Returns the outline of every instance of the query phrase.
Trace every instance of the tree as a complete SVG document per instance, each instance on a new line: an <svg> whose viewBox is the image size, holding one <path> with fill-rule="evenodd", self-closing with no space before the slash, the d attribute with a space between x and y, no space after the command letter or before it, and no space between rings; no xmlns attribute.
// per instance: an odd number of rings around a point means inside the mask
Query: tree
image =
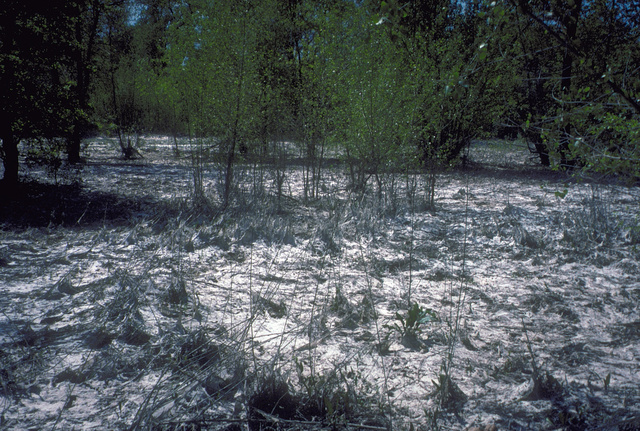
<svg viewBox="0 0 640 431"><path fill-rule="evenodd" d="M640 33L637 11L640 6L636 1L619 4L607 0L562 2L553 0L536 1L510 0L504 5L495 6L510 10L510 16L525 22L530 29L543 31L549 47L556 52L556 66L545 79L556 81L554 85L547 85L547 99L551 101L542 116L532 118L541 130L542 141L538 148L551 156L551 160L542 158L543 163L551 163L564 168L581 166L592 172L600 171L638 176L638 166L637 135L634 131L640 111L638 99L639 81L631 66L640 60L638 41ZM540 52L524 51L524 55L540 57ZM603 133L607 130L616 130L612 133ZM626 120L628 128L622 126Z"/></svg>
<svg viewBox="0 0 640 431"><path fill-rule="evenodd" d="M400 66L407 76L401 80L401 85L410 88L403 106L407 109L403 119L410 127L404 127L404 133L419 152L421 165L427 172L427 204L433 206L436 174L439 170L454 165L473 139L484 136L493 128L496 117L500 116L512 97L505 90L503 85L508 78L508 74L501 65L487 61L488 53L499 52L497 45L488 43L488 34L491 30L482 16L480 4L476 2L463 2L414 0L407 2L391 0L377 3L377 13L374 17L378 24L386 28L390 39L399 47Z"/></svg>
<svg viewBox="0 0 640 431"><path fill-rule="evenodd" d="M167 64L165 56L168 44L168 28L174 18L173 13L173 2L169 0L141 0L141 9L134 28L133 41L135 55L137 59L138 72L140 76L138 88L144 109L144 129L151 132L172 134L177 144L176 134L183 132L179 117L168 87L166 86Z"/></svg>
<svg viewBox="0 0 640 431"><path fill-rule="evenodd" d="M136 44L135 36L137 28L131 21L131 16L138 12L123 4L106 9L100 59L101 83L100 89L95 96L99 98L95 103L101 107L100 117L103 122L107 124L108 130L116 133L122 154L126 158L132 158L140 156L134 145L137 135L142 132L146 107L143 102L144 96L140 90L141 73L140 64L144 62L143 52Z"/></svg>
<svg viewBox="0 0 640 431"><path fill-rule="evenodd" d="M343 60L348 57L345 49L345 29L353 15L352 5L340 0L329 0L324 2L308 1L303 2L300 8L300 14L304 22L303 31L296 50L299 79L299 91L300 107L299 120L300 136L305 162L303 176L305 198L319 197L323 162L326 151L332 139L337 142L344 138L344 130L340 126L340 114L346 102L342 95L344 91L343 82L340 71L345 70Z"/></svg>
<svg viewBox="0 0 640 431"><path fill-rule="evenodd" d="M368 11L360 9L353 27L353 35L358 41L347 56L342 59L345 71L342 91L346 97L345 128L346 133L344 146L350 169L351 183L355 190L363 191L370 177L376 180L378 188L378 195L382 194L382 178L387 168L397 169L397 165L394 161L395 156L401 154L400 148L404 141L402 135L413 106L408 98L407 75L401 64L402 58L397 48L385 34L384 28L377 26Z"/></svg>
<svg viewBox="0 0 640 431"><path fill-rule="evenodd" d="M102 0L75 1L75 9L73 13L74 36L73 43L72 59L75 75L75 82L73 86L75 101L77 108L71 135L67 147L68 159L70 163L76 163L80 161L80 145L84 134L92 127L89 119L91 112L89 101L91 81L96 51L96 41L98 34L98 27L105 8Z"/></svg>
<svg viewBox="0 0 640 431"><path fill-rule="evenodd" d="M77 15L77 3L68 1L56 0L47 3L6 0L0 13L0 32L4 35L0 47L0 138L2 142L2 155L4 167L4 188L14 188L19 179L18 144L23 138L68 136L80 109L71 91L74 85L70 71L73 65L74 43L74 19Z"/></svg>
<svg viewBox="0 0 640 431"><path fill-rule="evenodd" d="M169 28L169 48L167 52L168 72L174 82L179 85L181 93L180 97L189 122L189 127L196 138L214 139L219 153L223 174L221 198L225 208L230 202L238 147L241 142L246 142L250 134L250 125L256 116L254 98L256 91L257 75L255 55L257 51L256 36L258 25L255 4L245 0L240 2L224 1L213 4L209 2L194 2L188 5L181 5L175 14L179 17Z"/></svg>
<svg viewBox="0 0 640 431"><path fill-rule="evenodd" d="M167 67L164 57L167 44L167 30L172 18L169 0L139 0L137 1L105 3L100 14L99 29L95 44L93 66L96 71L93 77L89 105L94 107L95 120L103 131L116 134L124 157L129 158L140 156L133 144L138 134L149 131L175 134L177 131L175 106L169 101L168 86L162 87Z"/></svg>

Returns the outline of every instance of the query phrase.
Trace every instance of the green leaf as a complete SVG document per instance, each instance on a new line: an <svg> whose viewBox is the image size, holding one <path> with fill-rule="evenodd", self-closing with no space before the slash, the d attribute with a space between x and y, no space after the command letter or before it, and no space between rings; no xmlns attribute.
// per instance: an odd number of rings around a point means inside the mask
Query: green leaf
<svg viewBox="0 0 640 431"><path fill-rule="evenodd" d="M478 57L480 61L484 61L486 59L487 55L487 45L486 43L482 43L478 48L479 52L478 53Z"/></svg>
<svg viewBox="0 0 640 431"><path fill-rule="evenodd" d="M329 397L325 395L324 398L324 402L327 409L327 416L332 416L334 412L334 407L332 402L329 398Z"/></svg>
<svg viewBox="0 0 640 431"><path fill-rule="evenodd" d="M568 189L566 188L562 191L555 191L554 193L556 197L563 199L565 198L568 192Z"/></svg>

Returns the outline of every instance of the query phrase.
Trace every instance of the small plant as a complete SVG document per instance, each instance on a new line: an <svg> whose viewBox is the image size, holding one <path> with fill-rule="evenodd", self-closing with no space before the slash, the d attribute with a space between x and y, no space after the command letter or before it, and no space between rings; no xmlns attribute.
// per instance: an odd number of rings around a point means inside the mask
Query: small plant
<svg viewBox="0 0 640 431"><path fill-rule="evenodd" d="M408 310L406 315L401 315L400 313L396 313L395 318L398 322L388 326L398 331L402 335L412 334L417 335L421 330L421 325L439 321L438 317L434 310L420 306L418 303L414 303L412 307Z"/></svg>
<svg viewBox="0 0 640 431"><path fill-rule="evenodd" d="M468 397L451 378L448 370L444 370L438 377L438 381L432 380L435 388L433 395L437 401L439 407L445 410L456 411L460 411L468 399Z"/></svg>
<svg viewBox="0 0 640 431"><path fill-rule="evenodd" d="M422 347L423 343L418 340L418 335L422 330L423 325L439 321L439 319L435 311L429 308L422 307L418 303L414 303L405 315L396 312L395 318L396 322L390 325L386 325L387 328L397 331L401 335L402 344L406 347L416 350L418 350Z"/></svg>
<svg viewBox="0 0 640 431"><path fill-rule="evenodd" d="M175 305L184 305L188 303L189 299L189 295L186 289L186 283L183 276L179 275L179 276L172 278L171 282L169 286L164 294L164 299L168 304Z"/></svg>
<svg viewBox="0 0 640 431"><path fill-rule="evenodd" d="M283 429L277 425L282 420L295 420L298 416L298 411L300 407L300 400L298 396L292 392L288 382L284 377L274 373L263 376L258 383L253 393L248 401L249 414L248 423L249 430L272 430Z"/></svg>
<svg viewBox="0 0 640 431"><path fill-rule="evenodd" d="M610 371L604 379L603 378L604 388L605 392L608 392L610 386L611 378L611 374Z"/></svg>
<svg viewBox="0 0 640 431"><path fill-rule="evenodd" d="M567 196L568 192L568 188L565 187L562 191L555 191L554 194L557 197L561 199L563 199Z"/></svg>
<svg viewBox="0 0 640 431"><path fill-rule="evenodd" d="M61 155L66 146L66 142L62 139L48 139L41 138L29 140L27 144L27 151L25 156L25 160L28 166L33 167L44 167L45 171L49 178L53 179L56 185L58 182L58 175L62 165L62 159Z"/></svg>
<svg viewBox="0 0 640 431"><path fill-rule="evenodd" d="M202 370L209 368L220 360L224 352L222 347L218 344L214 343L205 330L199 329L187 334L179 345L179 351L176 352L177 365L182 369L187 366L193 365Z"/></svg>
<svg viewBox="0 0 640 431"><path fill-rule="evenodd" d="M319 419L333 430L359 428L361 427L350 422L357 422L371 425L371 429L385 429L375 427L387 423L384 413L375 400L379 398L378 388L368 381L361 371L348 367L341 367L320 374L311 368L307 370L301 360L294 358L299 385L302 390L298 412L301 417Z"/></svg>

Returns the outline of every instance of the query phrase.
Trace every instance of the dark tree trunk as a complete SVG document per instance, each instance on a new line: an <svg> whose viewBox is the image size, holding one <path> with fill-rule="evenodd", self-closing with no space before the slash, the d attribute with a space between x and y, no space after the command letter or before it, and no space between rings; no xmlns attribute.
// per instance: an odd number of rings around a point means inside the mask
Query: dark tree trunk
<svg viewBox="0 0 640 431"><path fill-rule="evenodd" d="M233 168L235 161L235 152L237 136L237 125L236 125L233 132L233 136L229 145L227 156L227 162L225 174L225 179L223 201L223 207L227 207L230 201L231 189L232 184L233 180Z"/></svg>
<svg viewBox="0 0 640 431"><path fill-rule="evenodd" d="M3 162L4 168L4 176L2 183L3 192L9 191L18 184L18 175L19 165L18 154L19 156L18 147L18 138L10 132L4 132L0 138L2 141L4 156Z"/></svg>
<svg viewBox="0 0 640 431"><path fill-rule="evenodd" d="M539 155L541 165L547 167L551 166L550 165L550 159L548 149L546 145L542 142L538 140L534 141L534 145L536 153Z"/></svg>
<svg viewBox="0 0 640 431"><path fill-rule="evenodd" d="M236 101L234 120L230 145L227 156L227 163L225 175L224 193L223 200L223 207L225 208L229 205L230 201L231 188L233 180L233 168L235 161L235 153L238 140L238 131L240 116L240 110L242 95L244 81L245 51L243 48L240 61L240 67L238 75L238 78ZM246 27L246 21L243 21L243 35L245 35Z"/></svg>
<svg viewBox="0 0 640 431"><path fill-rule="evenodd" d="M75 29L75 37L78 46L75 53L76 79L77 77L76 95L78 106L82 113L86 115L89 107L88 100L90 74L89 65L94 54L94 48L101 11L101 5L99 1L94 1L91 10L92 15L87 32L88 40L84 41L83 26L83 17L85 10L80 10ZM68 161L73 164L80 162L80 152L82 136L85 131L87 124L84 115L80 115L75 119L73 131L67 145Z"/></svg>
<svg viewBox="0 0 640 431"><path fill-rule="evenodd" d="M576 37L579 17L582 7L582 0L576 0L571 6L568 14L565 14L562 22L566 30L566 41L567 45L563 56L563 62L561 78L561 90L564 99L570 96L574 57L574 52L569 48L568 44L574 44ZM571 138L571 123L567 121L563 126L562 135L559 150L561 157L561 167L568 168L576 162L568 159L567 154L569 151L569 142Z"/></svg>
<svg viewBox="0 0 640 431"><path fill-rule="evenodd" d="M81 158L80 159L81 136L80 125L76 122L73 133L67 143L67 147L68 159L69 163L76 164L80 162Z"/></svg>

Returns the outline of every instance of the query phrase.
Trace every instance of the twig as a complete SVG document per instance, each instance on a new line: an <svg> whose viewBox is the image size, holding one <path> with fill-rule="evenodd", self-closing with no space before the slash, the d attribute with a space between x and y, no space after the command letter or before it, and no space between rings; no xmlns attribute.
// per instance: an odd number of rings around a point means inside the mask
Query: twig
<svg viewBox="0 0 640 431"><path fill-rule="evenodd" d="M529 338L527 329L523 317L521 317L523 328L527 343L527 347L530 354L531 355L533 372L534 374L534 378L537 378L539 375L539 371L536 364L535 357L532 347L532 345Z"/></svg>

